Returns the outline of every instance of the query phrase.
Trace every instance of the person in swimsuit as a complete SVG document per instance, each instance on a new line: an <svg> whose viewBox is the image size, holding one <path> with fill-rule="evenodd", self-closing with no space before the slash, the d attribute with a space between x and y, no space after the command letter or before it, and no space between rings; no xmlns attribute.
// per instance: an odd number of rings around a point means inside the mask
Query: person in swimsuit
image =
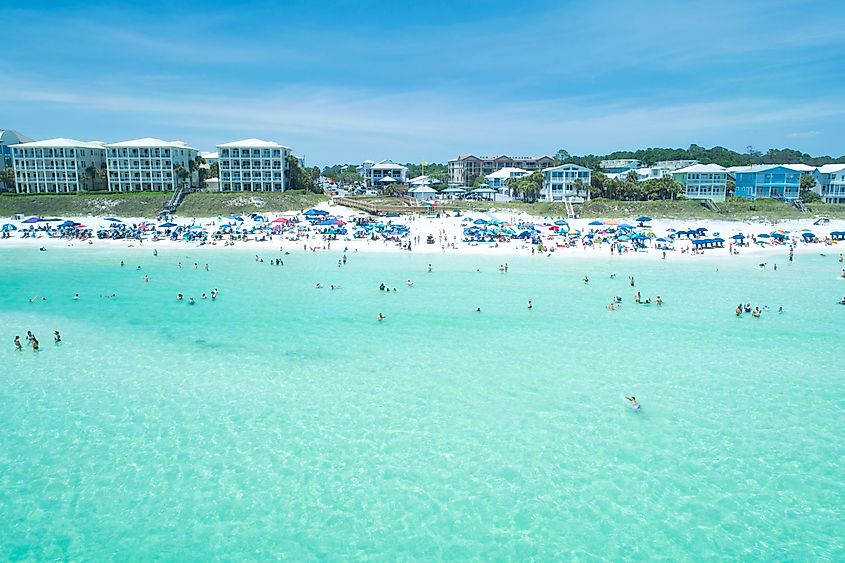
<svg viewBox="0 0 845 563"><path fill-rule="evenodd" d="M62 341L60 333L56 330L53 335L54 337L54 342L58 344L59 343Z"/></svg>
<svg viewBox="0 0 845 563"><path fill-rule="evenodd" d="M22 349L22 345L19 336L15 336L14 341L15 348L19 351L23 350Z"/></svg>
<svg viewBox="0 0 845 563"><path fill-rule="evenodd" d="M637 400L634 396L625 396L626 399L630 402L631 406L632 409L636 411L640 410L641 407Z"/></svg>

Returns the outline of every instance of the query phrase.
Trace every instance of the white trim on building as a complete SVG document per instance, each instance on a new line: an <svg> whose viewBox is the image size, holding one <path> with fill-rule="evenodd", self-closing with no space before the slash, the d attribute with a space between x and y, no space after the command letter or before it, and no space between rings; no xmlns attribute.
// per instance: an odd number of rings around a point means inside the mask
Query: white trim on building
<svg viewBox="0 0 845 563"><path fill-rule="evenodd" d="M288 188L289 170L288 158L291 154L291 148L275 142L252 138L243 140L217 145L220 176L220 191L284 191Z"/></svg>
<svg viewBox="0 0 845 563"><path fill-rule="evenodd" d="M11 146L17 193L71 193L93 188L93 180L86 174L89 168L99 169L105 166L105 149L103 143L94 141L88 142L62 138L18 144Z"/></svg>

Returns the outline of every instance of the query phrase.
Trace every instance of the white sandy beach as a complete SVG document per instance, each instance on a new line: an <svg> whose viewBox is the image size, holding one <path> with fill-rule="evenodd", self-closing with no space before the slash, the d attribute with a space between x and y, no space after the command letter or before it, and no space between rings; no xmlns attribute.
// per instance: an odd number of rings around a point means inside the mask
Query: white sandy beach
<svg viewBox="0 0 845 563"><path fill-rule="evenodd" d="M504 211L469 213L462 217L434 217L414 215L382 220L406 224L410 229L411 253L482 254L501 257L537 254L536 247L528 241L518 240L502 243L462 243L466 217L505 221L510 224L535 223L543 234L543 242L551 251L540 255L555 259L580 259L610 256L610 244L585 245L580 241L568 247L557 246L564 242L563 237L556 236L547 228L559 217L533 217L529 214ZM775 223L727 221L655 219L648 224L656 237L665 237L671 229L706 228L708 236L718 236L726 240L724 248L707 249L697 255L688 251L693 246L688 239L677 240L672 251L666 252L666 259L695 259L705 257L731 257L731 236L741 233L748 237L778 230L800 235L801 230L808 229L822 240L832 232L845 230L845 220L832 220L824 225L814 225L815 217ZM225 246L223 242L207 242L202 247L225 251L252 251L256 253L284 251L331 252L409 252L394 241L357 239L350 236L339 236L331 242L322 235L312 232L306 237L293 241L288 234L270 236L262 241L252 235L248 241L238 241ZM197 242L173 241L165 238L155 241L148 237L141 242L135 239L99 239L95 237L85 241L51 237L40 231L35 238L21 238L22 231L30 226L19 221L9 220L2 223L11 223L17 227L10 238L0 240L0 248L18 247L71 248L95 247L133 249L161 249L195 248L201 245ZM739 256L787 254L787 245L753 244L736 248ZM798 235L795 251L845 252L845 244L804 243ZM328 211L333 216L349 219L363 215L358 211L326 202L316 208ZM199 217L174 219L180 225L198 224L212 233L220 223L219 218ZM62 217L82 224L95 231L108 228L111 223L104 217ZM594 221L612 218L580 218L567 220L570 227L584 234L601 227L588 225ZM650 247L636 252L627 252L622 256L626 259L662 259L664 252ZM120 217L126 225L138 224L151 219L138 217ZM264 213L269 220L279 217L291 217L294 213ZM633 217L616 217L616 222L637 225ZM427 244L426 239L430 234L435 238L434 244ZM251 227L251 221L247 219L246 225Z"/></svg>

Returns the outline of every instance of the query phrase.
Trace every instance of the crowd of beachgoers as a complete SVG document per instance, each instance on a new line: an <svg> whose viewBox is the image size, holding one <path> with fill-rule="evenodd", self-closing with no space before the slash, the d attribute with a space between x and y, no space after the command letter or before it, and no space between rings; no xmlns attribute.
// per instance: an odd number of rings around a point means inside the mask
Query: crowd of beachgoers
<svg viewBox="0 0 845 563"><path fill-rule="evenodd" d="M736 255L788 247L845 245L845 221L807 220L773 224L712 221L653 220L644 216L627 219L570 219L558 217L533 217L524 213L443 211L434 215L413 215L397 217L378 217L343 207L327 204L320 208L277 214L228 215L211 218L178 219L165 217L158 220L114 217L96 218L20 217L0 225L0 244L36 244L41 251L56 245L100 244L130 247L178 245L182 246L256 248L271 246L315 252L332 250L332 245L363 251L397 250L415 252L516 253L546 256L590 256L599 255L650 256L662 259L675 256Z"/></svg>

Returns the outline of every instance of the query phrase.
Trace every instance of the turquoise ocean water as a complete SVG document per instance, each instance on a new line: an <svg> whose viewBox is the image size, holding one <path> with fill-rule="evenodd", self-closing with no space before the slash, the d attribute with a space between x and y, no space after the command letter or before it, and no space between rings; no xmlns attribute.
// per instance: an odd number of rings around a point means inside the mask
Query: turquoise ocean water
<svg viewBox="0 0 845 563"><path fill-rule="evenodd" d="M255 262L250 252L115 250L74 248L39 251L0 248L0 559L203 560L220 556L232 559L419 559L570 560L618 559L845 560L845 307L834 304L845 292L836 258L806 251L763 271L749 258L670 262L510 258L508 274L497 271L504 258L351 253L347 266L337 268L338 254L292 254L281 268ZM11 339L31 329L43 350L15 352ZM761 319L733 316L739 302L771 307ZM175 293L198 297L216 287L222 291L216 302L177 303ZM663 307L634 305L634 291L665 300ZM635 393L644 408L634 414L622 397ZM624 298L622 310L610 313L605 306L615 294ZM52 330L62 332L63 344L53 345ZM379 292L381 281L399 291Z"/></svg>

